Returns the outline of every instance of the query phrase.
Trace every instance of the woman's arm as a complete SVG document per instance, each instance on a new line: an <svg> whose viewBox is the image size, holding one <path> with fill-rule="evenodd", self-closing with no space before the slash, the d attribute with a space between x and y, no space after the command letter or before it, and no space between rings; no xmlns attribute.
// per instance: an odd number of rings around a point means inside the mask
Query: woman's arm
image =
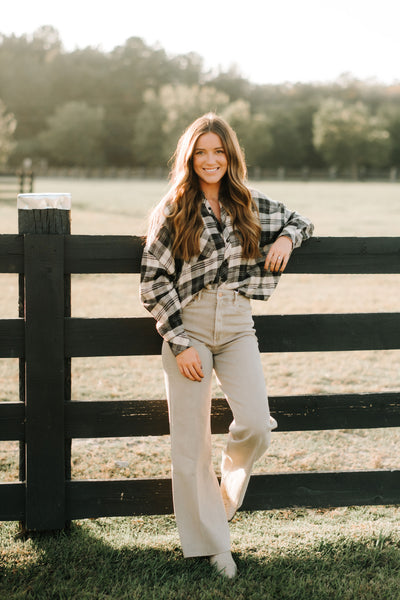
<svg viewBox="0 0 400 600"><path fill-rule="evenodd" d="M312 236L314 228L313 224L308 218L301 215L295 211L291 211L280 203L282 219L282 229L279 233L279 236L285 236L291 239L293 243L293 249L300 247L303 241L307 240Z"/></svg>
<svg viewBox="0 0 400 600"><path fill-rule="evenodd" d="M265 241L262 244L262 249L266 253L266 257L264 265L265 269L276 273L283 272L287 264L293 249L299 247L303 241L311 237L313 230L313 225L309 219L294 211L291 211L281 203L268 199L265 195L255 192L255 199L258 204L260 223L262 231L261 239Z"/></svg>
<svg viewBox="0 0 400 600"><path fill-rule="evenodd" d="M157 329L160 334L169 344L175 356L187 349L191 345L184 329L181 316L181 303L175 287L175 262L169 247L166 233L164 230L161 235L149 245L146 245L143 252L141 268L140 295L141 302L155 319L157 323Z"/></svg>
<svg viewBox="0 0 400 600"><path fill-rule="evenodd" d="M177 360L178 367L182 375L193 381L200 381L204 376L200 358L196 349L190 345L190 341L185 332L181 316L181 304L174 285L175 268L173 264L173 258L168 249L158 243L150 249L146 247L143 252L141 273L140 294L141 300L144 306L157 321L157 330L168 343Z"/></svg>

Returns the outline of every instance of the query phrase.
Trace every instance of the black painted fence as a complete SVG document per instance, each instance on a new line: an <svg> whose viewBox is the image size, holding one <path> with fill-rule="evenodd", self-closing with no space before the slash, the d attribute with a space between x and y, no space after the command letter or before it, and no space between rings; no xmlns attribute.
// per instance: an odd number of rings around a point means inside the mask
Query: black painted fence
<svg viewBox="0 0 400 600"><path fill-rule="evenodd" d="M166 400L134 400L74 402L70 395L70 361L72 357L96 356L151 355L160 353L161 342L151 318L70 318L69 282L71 273L135 273L139 270L142 242L139 237L69 235L68 211L20 211L20 235L0 235L0 272L20 274L20 319L0 319L0 358L20 358L21 374L21 402L0 402L0 440L19 440L21 452L20 482L0 484L0 520L20 520L28 529L45 530L62 528L70 519L141 514L164 514L172 512L171 482L168 478L82 481L70 479L70 443L73 438L117 437L169 434ZM262 352L382 350L400 348L400 313L275 315L254 317ZM400 503L400 470L376 470L372 471L284 473L256 475L251 478L243 509L267 509L296 506L319 507ZM277 397L270 398L271 411L279 423L279 431L288 431L396 427L400 426L400 393L378 393ZM361 273L400 273L400 238L313 238L293 253L286 273L350 274ZM231 413L225 401L217 398L212 405L212 433L226 432L231 419Z"/></svg>

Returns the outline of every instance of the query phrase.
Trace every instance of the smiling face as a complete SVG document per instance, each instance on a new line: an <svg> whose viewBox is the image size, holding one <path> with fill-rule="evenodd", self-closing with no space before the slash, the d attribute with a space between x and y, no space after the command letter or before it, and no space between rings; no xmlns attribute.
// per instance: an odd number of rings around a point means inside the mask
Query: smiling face
<svg viewBox="0 0 400 600"><path fill-rule="evenodd" d="M205 195L210 194L218 194L221 181L227 170L228 162L225 150L220 137L215 132L207 132L199 137L195 145L193 155L193 167L195 172L199 178L200 186Z"/></svg>

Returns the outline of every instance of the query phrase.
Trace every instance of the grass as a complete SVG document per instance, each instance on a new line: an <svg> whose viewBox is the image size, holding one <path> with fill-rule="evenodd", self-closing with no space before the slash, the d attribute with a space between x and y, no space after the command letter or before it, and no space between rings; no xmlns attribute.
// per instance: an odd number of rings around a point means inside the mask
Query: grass
<svg viewBox="0 0 400 600"><path fill-rule="evenodd" d="M319 600L395 600L400 598L398 583L400 564L400 535L397 527L398 509L376 507L371 509L303 510L239 513L231 524L232 549L239 568L239 576L232 582L225 581L216 574L205 559L183 559L174 521L171 517L146 517L103 519L74 522L70 531L51 536L38 534L27 539L19 538L16 525L8 523L0 531L3 563L0 590L0 598L53 600L57 599L170 600L213 600L217 599L264 600L274 599Z"/></svg>
<svg viewBox="0 0 400 600"><path fill-rule="evenodd" d="M105 598L244 599L400 599L399 585L400 545L398 524L399 510L396 506L329 510L300 510L240 513L231 525L233 550L241 572L235 583L222 582L203 559L183 560L174 521L171 516L100 519L74 522L69 532L20 538L17 523L0 523L0 598L99 599ZM314 219L317 236L373 235L377 236L398 235L398 186L394 184L355 183L257 182L257 187ZM399 391L399 350L378 352L271 354L262 357L270 395ZM255 472L315 470L398 468L399 429L285 433L275 432L269 452L255 465ZM95 234L144 234L147 213L167 189L164 181L37 179L36 191L71 191L73 200L72 232ZM253 303L255 313L284 313L398 311L399 276L294 276L284 277L269 303ZM169 476L169 437L161 437L72 441L72 474L74 478L111 478ZM165 396L160 357L106 357L72 359L73 400L161 397ZM138 275L77 275L72 278L72 316L141 316L145 314L138 300ZM18 360L4 359L0 361L0 401L18 400ZM17 318L17 276L0 274L0 318ZM0 442L0 481L17 481L18 442ZM14 205L0 205L1 233L17 233L17 212ZM214 466L217 471L224 436L214 436ZM214 395L220 393L214 382Z"/></svg>

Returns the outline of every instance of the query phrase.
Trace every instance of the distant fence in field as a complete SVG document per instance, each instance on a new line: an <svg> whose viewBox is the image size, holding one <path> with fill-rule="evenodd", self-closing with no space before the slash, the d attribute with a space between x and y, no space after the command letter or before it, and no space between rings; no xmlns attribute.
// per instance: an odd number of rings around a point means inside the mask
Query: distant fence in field
<svg viewBox="0 0 400 600"><path fill-rule="evenodd" d="M32 193L34 184L34 176L33 172L17 171L19 172L0 172L0 203L2 200L9 201L15 201L16 195L19 193Z"/></svg>
<svg viewBox="0 0 400 600"><path fill-rule="evenodd" d="M152 318L70 318L70 275L77 273L138 273L140 266L143 239L133 236L70 235L69 210L19 210L20 234L0 236L0 273L18 273L20 283L19 318L0 320L0 357L20 359L20 402L0 402L0 440L20 441L20 482L0 483L0 520L21 520L27 529L44 530L59 529L72 519L143 514L167 514L173 512L171 482L168 478L109 480L71 480L71 439L80 438L125 437L169 434L166 400L146 400L74 401L71 397L71 357L155 355L160 353L161 341ZM261 352L315 352L400 349L400 313L349 314L260 315L254 318ZM400 470L274 473L252 476L243 507L244 511L298 506L319 507L355 505L396 504L400 502ZM279 431L294 431L394 427L400 427L400 393L377 393L286 396L270 398L271 413L278 419ZM293 253L286 274L312 273L319 274L400 273L400 238L313 238ZM212 407L212 433L226 432L233 415L224 399L214 399Z"/></svg>
<svg viewBox="0 0 400 600"><path fill-rule="evenodd" d="M363 181L383 181L400 182L400 168L394 167L390 169L371 169L359 168L356 175L352 169L320 168L311 168L306 166L301 168L282 167L272 168L249 167L249 177L253 180L272 180L283 181L287 180L314 181L344 181L357 179ZM168 179L168 168L158 167L128 167L124 168L110 167L92 168L78 167L39 167L35 169L36 176L56 177L89 178L146 179Z"/></svg>

